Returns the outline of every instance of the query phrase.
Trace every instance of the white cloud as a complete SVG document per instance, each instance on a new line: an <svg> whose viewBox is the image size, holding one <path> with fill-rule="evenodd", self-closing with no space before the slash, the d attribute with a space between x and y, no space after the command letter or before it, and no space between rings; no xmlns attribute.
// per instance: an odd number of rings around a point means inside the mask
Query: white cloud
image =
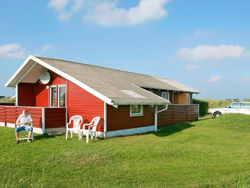
<svg viewBox="0 0 250 188"><path fill-rule="evenodd" d="M191 64L187 64L189 65L186 65L185 69L188 71L197 70L199 69L199 66Z"/></svg>
<svg viewBox="0 0 250 188"><path fill-rule="evenodd" d="M127 10L123 8L119 8L117 7L117 3L109 2L105 2L100 4L95 8L94 12L88 13L84 18L85 21L88 21L96 23L100 25L106 26L119 25L133 25L145 22L151 20L159 19L168 15L167 9L166 11L164 7L164 6L171 0L140 0L139 5L135 7L133 7Z"/></svg>
<svg viewBox="0 0 250 188"><path fill-rule="evenodd" d="M233 58L240 58L248 56L248 55L250 52L246 50L245 49L244 47L237 45L222 45L218 46L210 45L201 45L194 48L182 48L177 52L177 56L181 59L185 59L184 60L196 62L196 61L215 60L219 60Z"/></svg>
<svg viewBox="0 0 250 188"><path fill-rule="evenodd" d="M0 57L14 59L22 59L26 57L25 50L26 49L24 49L19 45L21 44L15 43L11 44L9 44L0 46Z"/></svg>
<svg viewBox="0 0 250 188"><path fill-rule="evenodd" d="M221 80L221 76L217 75L218 76L213 76L208 80L206 81L210 83L215 83Z"/></svg>
<svg viewBox="0 0 250 188"><path fill-rule="evenodd" d="M58 14L58 18L61 20L67 20L71 18L74 14L78 12L78 10L82 7L83 3L83 0L50 0L50 1L48 5L49 8L54 8L55 10Z"/></svg>
<svg viewBox="0 0 250 188"><path fill-rule="evenodd" d="M68 0L50 0L49 5L48 3L48 7L53 8L57 11L60 12L58 11L63 11L64 10L66 5L68 4Z"/></svg>

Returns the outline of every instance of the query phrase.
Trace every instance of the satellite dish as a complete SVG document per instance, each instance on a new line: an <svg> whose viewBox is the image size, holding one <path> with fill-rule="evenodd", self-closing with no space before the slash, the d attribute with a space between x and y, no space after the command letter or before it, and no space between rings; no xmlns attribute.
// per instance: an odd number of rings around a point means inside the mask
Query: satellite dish
<svg viewBox="0 0 250 188"><path fill-rule="evenodd" d="M47 71L43 71L45 72L41 72L40 77L40 82L43 84L48 84L50 81L51 77L49 72Z"/></svg>

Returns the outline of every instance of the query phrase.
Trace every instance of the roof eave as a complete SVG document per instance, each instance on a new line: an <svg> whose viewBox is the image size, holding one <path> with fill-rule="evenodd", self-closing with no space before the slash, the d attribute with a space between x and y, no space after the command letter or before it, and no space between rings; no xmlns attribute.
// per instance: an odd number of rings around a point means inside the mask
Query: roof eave
<svg viewBox="0 0 250 188"><path fill-rule="evenodd" d="M52 71L61 76L69 80L83 89L84 89L98 98L108 104L113 105L113 101L109 98L102 94L90 87L83 83L71 76L50 65L36 57L30 55L24 62L21 66L8 81L5 85L7 87L14 87L16 86L18 82L13 83L12 82L17 78L17 76L21 77L17 80L19 80L19 82L23 75L19 75L19 74L24 68L27 63L31 60L32 60L37 63ZM28 73L30 70L30 66L27 70ZM10 84L12 83L12 85Z"/></svg>

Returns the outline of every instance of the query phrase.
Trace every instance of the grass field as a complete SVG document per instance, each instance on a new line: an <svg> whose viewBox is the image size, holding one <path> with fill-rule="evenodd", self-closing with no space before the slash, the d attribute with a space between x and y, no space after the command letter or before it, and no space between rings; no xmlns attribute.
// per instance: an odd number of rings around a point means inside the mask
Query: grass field
<svg viewBox="0 0 250 188"><path fill-rule="evenodd" d="M17 145L14 144L15 140L14 138L13 129L0 127L0 187L117 187L232 187L250 187L250 116L236 114L230 115L226 114L216 119L207 119L165 128L155 134L153 133L133 136L112 138L112 139L92 141L88 144L83 141L79 141L76 136L71 140L66 141L64 135L60 136L35 136L35 141L31 143L23 142Z"/></svg>

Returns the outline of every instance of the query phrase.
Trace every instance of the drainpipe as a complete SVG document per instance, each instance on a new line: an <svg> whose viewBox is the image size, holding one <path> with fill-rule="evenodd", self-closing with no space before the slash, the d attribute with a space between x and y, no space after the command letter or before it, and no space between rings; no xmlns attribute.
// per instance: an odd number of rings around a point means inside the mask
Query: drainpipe
<svg viewBox="0 0 250 188"><path fill-rule="evenodd" d="M158 127L158 113L160 113L167 110L168 109L168 105L166 105L164 109L158 111L158 107L156 104L155 109L155 133L157 131Z"/></svg>

